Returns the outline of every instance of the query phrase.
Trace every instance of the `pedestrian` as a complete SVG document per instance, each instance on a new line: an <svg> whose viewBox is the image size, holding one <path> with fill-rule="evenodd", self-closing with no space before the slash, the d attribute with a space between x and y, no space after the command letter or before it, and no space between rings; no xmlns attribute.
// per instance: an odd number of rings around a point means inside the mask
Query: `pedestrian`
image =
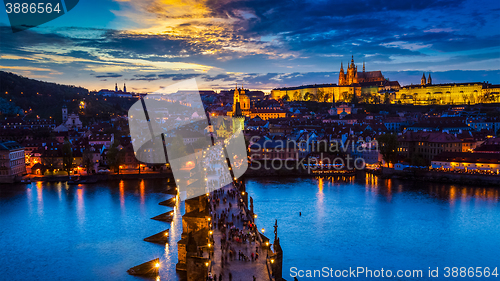
<svg viewBox="0 0 500 281"><path fill-rule="evenodd" d="M222 271L221 274L219 276L219 281L222 281ZM254 280L255 281L255 277Z"/></svg>
<svg viewBox="0 0 500 281"><path fill-rule="evenodd" d="M256 281L256 277L254 275L253 277L253 281Z"/></svg>
<svg viewBox="0 0 500 281"><path fill-rule="evenodd" d="M229 281L232 281L232 274L233 273L229 272Z"/></svg>

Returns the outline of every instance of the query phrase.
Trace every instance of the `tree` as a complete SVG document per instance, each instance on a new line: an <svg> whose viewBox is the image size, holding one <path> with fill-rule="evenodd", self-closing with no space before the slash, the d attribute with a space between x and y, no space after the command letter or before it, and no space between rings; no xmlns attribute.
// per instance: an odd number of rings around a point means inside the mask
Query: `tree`
<svg viewBox="0 0 500 281"><path fill-rule="evenodd" d="M67 173L69 175L73 165L73 160L72 145L68 138L66 136L64 139L63 147L62 145L63 161L63 168Z"/></svg>
<svg viewBox="0 0 500 281"><path fill-rule="evenodd" d="M283 101L289 101L290 99L289 95L287 94L289 93L285 94L282 98Z"/></svg>
<svg viewBox="0 0 500 281"><path fill-rule="evenodd" d="M351 98L351 103L353 104L357 104L359 103L358 98L356 94L357 93L353 93Z"/></svg>
<svg viewBox="0 0 500 281"><path fill-rule="evenodd" d="M318 88L316 96L316 100L319 102L324 102L325 94L323 90L319 89Z"/></svg>
<svg viewBox="0 0 500 281"><path fill-rule="evenodd" d="M107 162L111 169L113 169L119 173L119 167L122 161L122 158L123 154L121 148L119 147L119 143L116 139L115 141L109 149L106 155L107 157Z"/></svg>
<svg viewBox="0 0 500 281"><path fill-rule="evenodd" d="M92 151L88 148L87 148L83 151L82 156L82 163L86 169L87 174L91 174L90 173L93 163L93 155Z"/></svg>
<svg viewBox="0 0 500 281"><path fill-rule="evenodd" d="M327 93L325 93L324 98L324 102L333 102L333 93L329 92Z"/></svg>
<svg viewBox="0 0 500 281"><path fill-rule="evenodd" d="M312 96L309 92L306 92L304 96L304 101L308 101L311 100Z"/></svg>
<svg viewBox="0 0 500 281"><path fill-rule="evenodd" d="M301 100L301 96L299 92L297 91L295 91L293 95L293 100L295 101L299 101Z"/></svg>
<svg viewBox="0 0 500 281"><path fill-rule="evenodd" d="M389 168L389 163L395 163L397 159L397 149L399 144L397 138L397 136L393 134L383 134L385 135L381 135L378 139L380 151L385 162L386 162L388 166Z"/></svg>

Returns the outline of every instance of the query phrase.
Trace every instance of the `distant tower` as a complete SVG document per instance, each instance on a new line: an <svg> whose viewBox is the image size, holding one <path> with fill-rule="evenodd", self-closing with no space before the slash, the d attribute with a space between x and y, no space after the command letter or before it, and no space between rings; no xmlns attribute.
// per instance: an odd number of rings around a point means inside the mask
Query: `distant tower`
<svg viewBox="0 0 500 281"><path fill-rule="evenodd" d="M430 72L427 80L427 84L430 85L432 84L432 80Z"/></svg>
<svg viewBox="0 0 500 281"><path fill-rule="evenodd" d="M67 123L66 122L68 119L68 115L67 106L65 105L63 105L62 110L62 119L63 123Z"/></svg>
<svg viewBox="0 0 500 281"><path fill-rule="evenodd" d="M125 83L124 82L123 92L127 92Z"/></svg>
<svg viewBox="0 0 500 281"><path fill-rule="evenodd" d="M117 82L116 84L115 82L115 92L118 92Z"/></svg>
<svg viewBox="0 0 500 281"><path fill-rule="evenodd" d="M249 112L250 108L250 100L248 96L246 94L243 85L243 83L241 89L239 96L240 103L240 107L244 116Z"/></svg>
<svg viewBox="0 0 500 281"><path fill-rule="evenodd" d="M339 76L339 83L337 84L341 85L344 85L345 83L345 76L343 67L343 63L341 61L341 66Z"/></svg>
<svg viewBox="0 0 500 281"><path fill-rule="evenodd" d="M232 117L233 129L233 134L237 134L240 130L243 131L244 129L244 124L245 118L242 114L242 113L239 101L237 104L236 102L236 107L235 112Z"/></svg>
<svg viewBox="0 0 500 281"><path fill-rule="evenodd" d="M421 79L421 85L425 85L426 84L426 80L425 73L424 71L422 78Z"/></svg>
<svg viewBox="0 0 500 281"><path fill-rule="evenodd" d="M351 62L348 68L347 73L347 83L345 84L350 85L354 83L357 83L357 79L356 75L357 69L354 63L353 55L351 61Z"/></svg>
<svg viewBox="0 0 500 281"><path fill-rule="evenodd" d="M237 87L237 83L236 82L235 92L234 90L233 99L233 116L235 115L236 111L236 107L237 103L239 106L240 100L239 95L239 91Z"/></svg>
<svg viewBox="0 0 500 281"><path fill-rule="evenodd" d="M365 71L365 62L363 60L363 74Z"/></svg>

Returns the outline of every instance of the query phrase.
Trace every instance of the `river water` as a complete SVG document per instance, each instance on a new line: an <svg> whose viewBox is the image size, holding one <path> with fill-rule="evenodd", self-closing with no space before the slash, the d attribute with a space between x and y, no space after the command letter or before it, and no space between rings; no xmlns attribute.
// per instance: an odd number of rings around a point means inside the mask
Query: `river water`
<svg viewBox="0 0 500 281"><path fill-rule="evenodd" d="M371 175L361 178L348 178L343 180L328 178L278 178L252 179L248 181L247 190L254 200L254 211L258 214L257 225L265 228L265 235L274 240L274 222L278 218L278 234L284 254L283 277L289 281L300 270L320 270L324 267L337 270L361 267L372 270L389 269L395 275L398 270L423 270L423 278L390 278L394 280L428 280L428 270L439 268L439 277L433 280L444 280L444 267L489 267L492 271L496 266L500 271L500 189L429 183L387 180L381 180ZM341 278L345 280L364 280L365 274L357 278ZM327 280L313 277L298 280Z"/></svg>
<svg viewBox="0 0 500 281"><path fill-rule="evenodd" d="M500 218L499 189L453 185L384 181L369 175L358 179L304 178L256 178L247 180L247 191L253 197L258 226L265 229L265 235L274 240L273 225L278 218L278 233L284 253L283 277L292 281L290 268L313 270L325 267L343 269L351 267L367 267L374 270L378 269L405 270L422 269L425 277L429 268L439 267L441 276L445 267L500 267ZM172 225L149 218L173 209L157 204L172 197L164 193L168 182L163 180L136 180L99 183L79 186L62 183L35 183L19 185L5 185L0 188L0 280L144 280L127 275L126 269L158 257L162 259L161 280L179 280L174 268L177 261L175 242L165 246L145 242L142 239L171 227L170 233L173 242L180 239L181 226L180 217L183 205L175 209L176 215ZM299 278L299 280L326 280L323 278Z"/></svg>

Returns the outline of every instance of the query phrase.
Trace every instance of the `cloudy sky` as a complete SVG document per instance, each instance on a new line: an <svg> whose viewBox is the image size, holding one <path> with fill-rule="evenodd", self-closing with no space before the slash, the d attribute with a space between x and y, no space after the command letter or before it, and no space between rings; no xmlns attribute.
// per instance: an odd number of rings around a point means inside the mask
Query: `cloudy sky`
<svg viewBox="0 0 500 281"><path fill-rule="evenodd" d="M146 92L189 78L196 78L201 89L223 89L242 82L246 88L268 90L277 87L321 83L337 83L340 63L347 64L353 56L360 69L364 60L367 70L381 70L385 76L402 84L419 83L423 71L432 73L435 83L486 81L500 84L500 0L400 0L396 1L380 0L325 1L321 0L221 0L145 0L139 1L117 0L80 0L79 4L65 15L38 27L12 34L6 10L0 11L0 69L42 80L83 86L91 90L109 88L126 83L129 91Z"/></svg>

